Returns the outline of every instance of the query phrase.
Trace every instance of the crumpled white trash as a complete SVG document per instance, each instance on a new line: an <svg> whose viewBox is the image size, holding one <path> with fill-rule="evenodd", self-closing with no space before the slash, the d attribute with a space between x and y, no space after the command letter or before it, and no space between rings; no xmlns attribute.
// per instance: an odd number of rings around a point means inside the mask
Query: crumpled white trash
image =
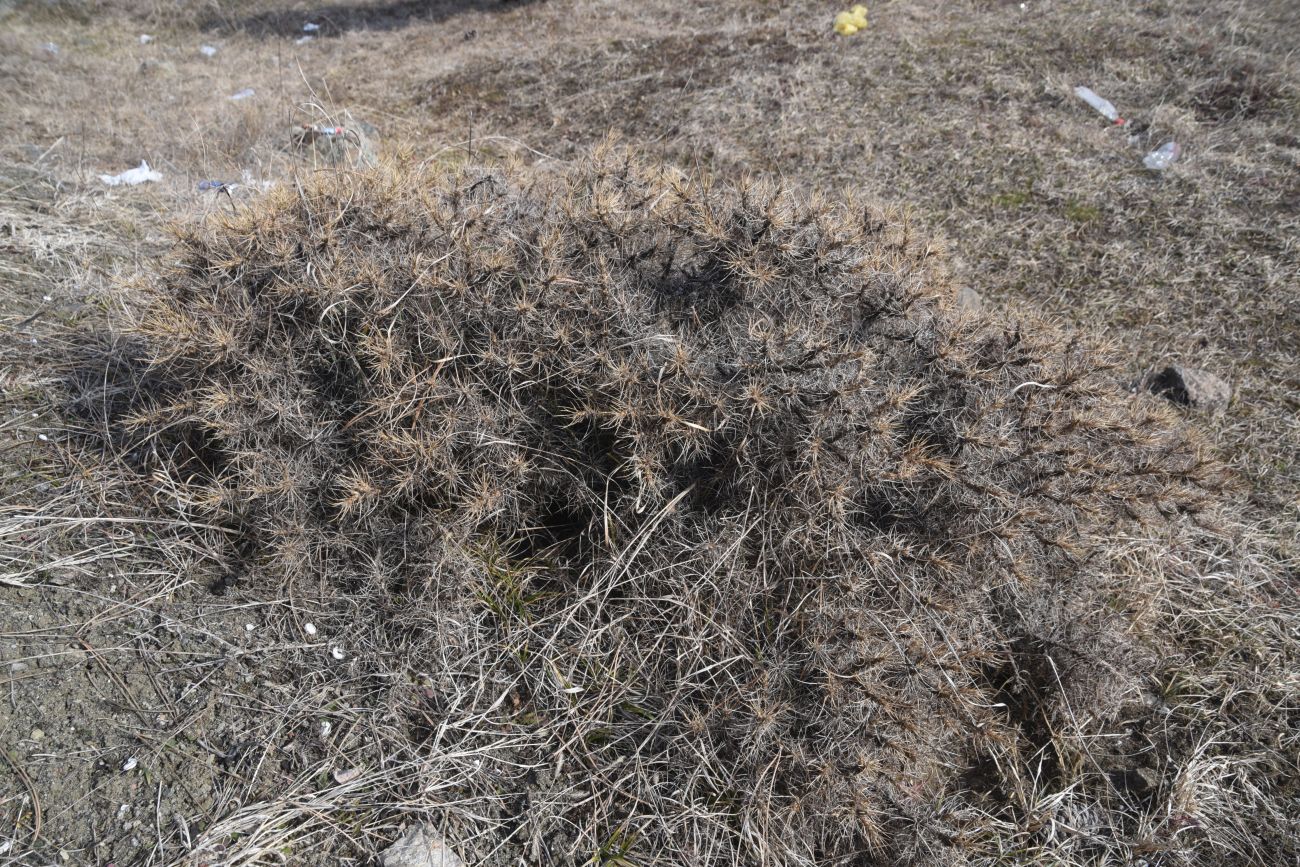
<svg viewBox="0 0 1300 867"><path fill-rule="evenodd" d="M148 182L155 182L163 179L162 173L152 170L146 161L142 161L139 166L116 175L99 175L99 179L104 183L110 186L127 185L136 185Z"/></svg>

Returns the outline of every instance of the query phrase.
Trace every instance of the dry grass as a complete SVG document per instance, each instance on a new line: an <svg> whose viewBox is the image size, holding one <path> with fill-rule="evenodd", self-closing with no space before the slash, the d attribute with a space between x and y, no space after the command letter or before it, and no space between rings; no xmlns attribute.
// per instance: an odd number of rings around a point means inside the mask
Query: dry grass
<svg viewBox="0 0 1300 867"><path fill-rule="evenodd" d="M1000 303L1022 301L1132 347L1132 373L1162 358L1194 358L1233 381L1240 396L1232 415L1213 425L1224 450L1262 498L1258 515L1290 537L1296 516L1296 314L1289 300L1300 267L1295 250L1297 72L1287 37L1297 26L1291 4L1040 4L964 3L936 11L911 3L886 3L875 11L870 35L830 40L819 5L641 4L633 17L620 4L443 2L427 6L277 7L255 4L182 12L167 7L97 4L93 20L55 11L7 17L5 72L15 85L2 96L10 156L24 143L52 151L62 177L82 178L149 158L184 188L203 178L281 177L288 124L354 113L425 154L474 139L484 148L570 160L614 129L656 156L726 174L755 170L821 191L851 189L873 200L908 203L926 228L950 247L962 279ZM1074 98L1069 89L1088 82L1149 130L1133 145ZM1183 161L1161 178L1139 169L1140 153L1168 137L1184 142ZM290 32L309 19L325 23L324 36L299 47ZM53 62L31 59L55 35L64 52ZM224 97L247 85L259 91L253 101L230 104ZM205 41L221 48L211 61L196 53ZM157 37L148 47L134 41L140 31Z"/></svg>
<svg viewBox="0 0 1300 867"><path fill-rule="evenodd" d="M612 688L544 709L609 715L611 746L579 773L573 732L542 730L528 703L572 674L521 677L478 630L491 607L458 597L415 611L370 593L345 601L313 589L227 580L213 561L227 534L175 520L86 458L72 475L34 434L60 435L45 396L69 383L32 359L121 357L113 340L61 342L140 308L121 281L167 247L158 227L170 216L243 209L245 199L196 195L192 184L203 178L292 180L298 157L284 148L289 124L353 114L379 124L389 145L444 164L511 154L549 173L580 157L612 127L647 152L729 178L756 171L795 188L906 204L921 231L944 239L956 280L976 286L1012 322L1032 306L1119 347L1118 383L1165 356L1191 359L1233 379L1239 397L1223 417L1195 419L1246 482L1248 502L1228 506L1219 532L1186 527L1116 534L1103 561L1121 629L1093 653L1127 673L1035 710L1034 689L1083 675L1072 639L1054 652L1030 647L993 713L1036 721L954 779L951 767L920 775L921 790L885 798L907 826L885 823L880 859L932 863L961 854L974 863L1288 863L1295 858L1296 630L1294 592L1297 486L1296 159L1297 76L1288 36L1297 26L1290 4L997 4L886 3L872 9L873 30L849 41L829 38L830 9L813 4L626 5L575 1L522 4L468 3L315 9L245 4L189 10L131 4L22 6L2 12L0 156L5 159L0 237L6 353L5 575L30 587L5 586L4 661L32 666L9 676L4 744L22 774L0 767L7 857L45 864L64 849L73 863L356 863L385 845L403 822L428 816L475 862L671 863L688 839L702 861L759 861L776 815L762 813L737 836L738 800L683 801L655 777L657 748L608 768L642 720ZM518 628L516 646L570 662L625 643L616 596L581 611L586 631L557 638L546 615ZM1184 159L1162 178L1138 169L1141 150L1069 96L1074 83L1087 83L1186 148ZM169 175L158 187L106 192L92 178L144 158ZM541 575L493 566L494 605L507 612ZM296 47L292 31L310 17L327 26L317 41ZM764 737L798 743L778 707ZM470 564L510 564L480 545ZM848 826L813 808L830 838ZM252 103L224 99L246 85L259 91ZM1038 617L1069 618L1070 610L1028 606ZM32 840L33 798L43 809L41 835ZM221 47L213 60L196 54L204 41ZM46 40L61 44L57 60L38 50ZM145 772L117 770L134 755Z"/></svg>

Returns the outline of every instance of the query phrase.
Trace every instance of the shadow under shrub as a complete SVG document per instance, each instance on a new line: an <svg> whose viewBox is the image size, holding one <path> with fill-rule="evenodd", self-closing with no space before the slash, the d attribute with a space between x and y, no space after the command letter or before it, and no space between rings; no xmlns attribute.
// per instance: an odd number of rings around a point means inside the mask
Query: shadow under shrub
<svg viewBox="0 0 1300 867"><path fill-rule="evenodd" d="M1114 783L1147 759L1125 753L1132 714L1156 720L1150 681L1170 648L1158 629L1163 576L1146 571L1225 487L1220 469L1162 407L1121 394L1098 352L1038 321L1003 324L958 313L938 253L897 217L853 204L806 201L761 182L723 189L608 149L586 164L551 175L478 167L322 175L240 212L183 229L173 263L151 280L135 333L148 346L157 389L121 423L144 439L203 442L205 461L151 466L149 475L191 516L239 529L252 583L370 599L382 628L411 634L436 684L409 726L410 746L447 785L425 805L471 831L487 812L465 806L514 804L492 831L559 862L732 864L959 863L1022 846L1025 856L1094 859L1147 844L1193 853L1201 837L1153 819L1169 801L1135 798ZM1065 831L1044 822L1045 805L1070 802ZM1153 732L1162 749L1193 748Z"/></svg>

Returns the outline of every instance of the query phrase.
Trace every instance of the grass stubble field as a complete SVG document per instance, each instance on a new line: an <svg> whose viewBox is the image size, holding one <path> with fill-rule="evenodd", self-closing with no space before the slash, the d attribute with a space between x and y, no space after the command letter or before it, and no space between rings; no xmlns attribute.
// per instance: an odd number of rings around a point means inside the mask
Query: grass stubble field
<svg viewBox="0 0 1300 867"><path fill-rule="evenodd" d="M1295 599L1300 484L1300 232L1300 10L1289 2L884 2L870 7L870 28L851 39L832 36L833 5L808 3L416 2L327 6L67 1L0 5L0 320L4 327L0 614L0 864L368 864L410 824L429 820L467 863L674 863L1297 864L1300 828L1300 616ZM945 741L916 736L917 721L868 721L905 754L942 745L946 776L915 757L858 769L872 798L830 788L804 824L762 813L814 790L815 772L778 782L766 801L723 784L670 814L659 773L687 773L679 757L659 768L658 741L626 742L638 724L672 732L661 696L585 702L572 670L551 672L566 706L497 676L496 656L574 652L542 641L535 623L481 647L461 622L525 618L555 587L502 552L473 548L491 588L415 603L286 566L233 570L229 526L174 503L190 482L164 473L124 481L122 465L140 466L108 410L155 383L129 366L133 329L170 304L165 265L185 255L186 224L256 212L263 186L277 216L245 225L246 254L294 225L291 202L332 203L327 169L287 147L294 125L373 123L388 179L501 167L502 177L583 178L588 153L612 132L644 157L731 185L751 176L778 182L800 197L873 203L920 235L936 287L972 286L986 299L979 327L1008 333L1061 326L1110 357L1117 384L1173 359L1231 380L1235 398L1221 415L1181 411L1161 424L1189 427L1230 473L1203 526L1118 534L1104 553L1118 581L1122 616L1086 648L1017 647L983 664L1000 706L983 726L1013 725L1018 778L966 730ZM1126 669L1118 698L1095 688L1096 707L1031 700L1022 681L1055 680L1070 654ZM798 764L815 734L759 701L741 752ZM1081 82L1113 100L1131 124L1111 127L1070 93ZM111 190L97 179L148 159L162 182ZM1168 138L1182 143L1183 159L1160 175L1142 169L1141 154ZM609 612L592 612L590 645L624 646ZM196 190L208 178L244 182L229 194ZM916 684L884 678L906 706ZM578 706L595 717L564 730ZM699 762L746 764L724 752ZM244 444L274 452L273 435Z"/></svg>

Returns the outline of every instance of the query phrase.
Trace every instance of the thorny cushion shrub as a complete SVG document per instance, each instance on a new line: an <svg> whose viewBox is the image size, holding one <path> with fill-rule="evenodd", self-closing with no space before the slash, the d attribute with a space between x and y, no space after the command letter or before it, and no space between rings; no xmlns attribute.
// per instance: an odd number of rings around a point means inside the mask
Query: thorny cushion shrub
<svg viewBox="0 0 1300 867"><path fill-rule="evenodd" d="M631 851L672 864L946 863L1002 848L996 827L1041 828L1030 793L1091 787L1089 834L1132 829L1104 776L1085 778L1062 738L1107 760L1105 732L1151 659L1130 601L1145 592L1112 540L1203 509L1224 484L1219 470L1159 407L1123 396L1096 350L1035 320L995 322L958 313L938 253L902 219L861 205L802 199L763 182L721 188L609 149L585 164L548 174L504 168L390 169L326 175L182 232L174 262L150 282L138 327L158 386L128 421L154 444L153 482L184 509L237 530L250 582L280 582L373 598L391 621L427 634L437 660L476 652L481 691L469 698L481 764L464 776L465 798L532 789L531 811L506 829L527 837L529 824L569 828L567 858ZM463 618L431 624L431 600L461 600Z"/></svg>

